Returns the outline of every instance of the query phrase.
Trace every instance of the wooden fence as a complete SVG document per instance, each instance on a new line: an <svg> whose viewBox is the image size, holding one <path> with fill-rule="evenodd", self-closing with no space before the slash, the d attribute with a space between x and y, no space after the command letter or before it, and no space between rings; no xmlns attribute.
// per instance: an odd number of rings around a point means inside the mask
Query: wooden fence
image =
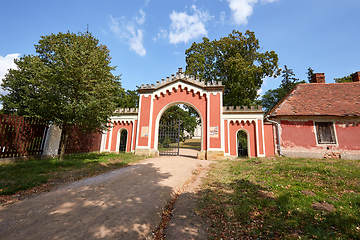
<svg viewBox="0 0 360 240"><path fill-rule="evenodd" d="M41 155L43 151L46 134L48 128L46 124L40 121L35 119L27 118L20 116L0 114L0 158L8 158L28 156L34 156Z"/></svg>

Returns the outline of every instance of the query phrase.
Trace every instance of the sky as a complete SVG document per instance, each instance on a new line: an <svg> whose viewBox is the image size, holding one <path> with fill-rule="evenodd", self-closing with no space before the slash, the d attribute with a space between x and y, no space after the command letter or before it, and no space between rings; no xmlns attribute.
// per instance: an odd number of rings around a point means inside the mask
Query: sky
<svg viewBox="0 0 360 240"><path fill-rule="evenodd" d="M25 54L35 54L34 47L42 35L68 31L78 33L88 30L105 45L109 48L113 66L118 66L113 74L120 75L123 87L127 89L134 89L142 84L153 83L176 72L179 66L185 68L185 51L194 42L201 42L203 36L213 40L226 36L234 30L244 32L249 29L255 33L260 42L261 51L273 50L279 55L279 66L286 65L294 70L297 78L305 81L307 68L311 67L317 72L325 73L327 82L334 82L333 78L345 76L360 70L360 0L190 0L171 1L167 0L104 0L100 1L90 0L31 0L2 0L0 16L0 82L9 68L15 68L13 60ZM282 79L266 78L259 93L278 87Z"/></svg>

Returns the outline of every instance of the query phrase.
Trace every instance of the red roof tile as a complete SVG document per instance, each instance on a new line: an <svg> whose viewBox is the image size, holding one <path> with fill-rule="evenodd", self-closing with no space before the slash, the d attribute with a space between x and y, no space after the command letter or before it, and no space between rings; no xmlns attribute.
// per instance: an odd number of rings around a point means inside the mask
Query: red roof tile
<svg viewBox="0 0 360 240"><path fill-rule="evenodd" d="M268 113L269 116L287 116L291 115L306 116L312 115L323 116L360 116L360 82L353 82L351 83L322 83L300 84L286 97Z"/></svg>

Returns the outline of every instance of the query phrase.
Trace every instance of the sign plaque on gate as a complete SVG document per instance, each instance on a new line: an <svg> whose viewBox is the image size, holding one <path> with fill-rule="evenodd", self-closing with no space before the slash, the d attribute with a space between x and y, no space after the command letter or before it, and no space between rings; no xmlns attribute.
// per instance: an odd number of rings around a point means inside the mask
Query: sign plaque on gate
<svg viewBox="0 0 360 240"><path fill-rule="evenodd" d="M147 126L145 126L141 128L141 137L148 137L149 131L149 127Z"/></svg>
<svg viewBox="0 0 360 240"><path fill-rule="evenodd" d="M216 127L210 127L210 137L212 137L217 138L219 134L218 126L214 126Z"/></svg>

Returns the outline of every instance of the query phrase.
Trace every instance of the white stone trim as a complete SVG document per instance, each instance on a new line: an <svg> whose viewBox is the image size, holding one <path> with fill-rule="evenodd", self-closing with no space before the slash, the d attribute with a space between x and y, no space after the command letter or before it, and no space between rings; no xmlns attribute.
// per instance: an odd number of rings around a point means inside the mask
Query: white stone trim
<svg viewBox="0 0 360 240"><path fill-rule="evenodd" d="M208 151L223 151L223 149L221 148L209 148Z"/></svg>
<svg viewBox="0 0 360 240"><path fill-rule="evenodd" d="M263 157L265 157L266 156L265 143L264 126L265 128L264 121L265 120L261 120L262 126L262 138L263 142L262 140L263 144Z"/></svg>
<svg viewBox="0 0 360 240"><path fill-rule="evenodd" d="M134 130L135 126L135 121L136 120L132 121L132 134L130 146L130 152L134 152L133 146L134 142L134 139L135 135L134 137L135 128Z"/></svg>
<svg viewBox="0 0 360 240"><path fill-rule="evenodd" d="M225 154L225 133L223 114L223 95L221 91L220 96L220 122L221 120L220 124L221 140L221 145L220 145L222 149L224 152Z"/></svg>
<svg viewBox="0 0 360 240"><path fill-rule="evenodd" d="M258 122L256 119L255 123L256 131L255 130L256 134L256 151L257 149L256 155L258 158L261 154L259 152L259 131L258 126Z"/></svg>
<svg viewBox="0 0 360 240"><path fill-rule="evenodd" d="M183 82L181 80L172 83L167 86L154 91L153 94L156 98L156 96L160 97L162 93L163 94L166 95L168 91L171 92L173 92L174 87L177 90L179 86L183 90L187 89L187 91L192 92L195 94L200 94L200 96L204 96L202 95L209 92L199 87ZM222 90L214 90L210 92L212 92L216 94L218 92L222 92Z"/></svg>
<svg viewBox="0 0 360 240"><path fill-rule="evenodd" d="M108 131L106 129L102 134L101 140L100 151L101 152L107 151L106 150L105 148L106 144L106 139Z"/></svg>
<svg viewBox="0 0 360 240"><path fill-rule="evenodd" d="M110 131L109 138L109 142L107 151L111 152L111 148L112 138L113 129L114 129L112 125L112 122L110 122L110 127L109 125Z"/></svg>
<svg viewBox="0 0 360 240"><path fill-rule="evenodd" d="M148 147L151 148L151 144L152 130L152 126L153 110L153 104L154 106L153 99L153 94L151 94L150 97L150 110L149 125L148 143Z"/></svg>
<svg viewBox="0 0 360 240"><path fill-rule="evenodd" d="M207 103L207 108L206 106L207 112L207 122L206 120L207 124L207 148L205 149L209 150L210 148L210 133L209 135L210 131L210 94L208 93L206 93Z"/></svg>
<svg viewBox="0 0 360 240"><path fill-rule="evenodd" d="M116 147L115 151L118 152L119 152L120 141L121 133L122 131L126 131L127 133L126 143L125 152L126 152L128 137L129 137L129 133L126 128L120 128L117 133Z"/></svg>
<svg viewBox="0 0 360 240"><path fill-rule="evenodd" d="M229 130L230 125L230 121L228 120L227 119L228 129L227 127L228 131L228 151L229 155L231 155L230 150L230 145L231 147L230 142L230 128Z"/></svg>
<svg viewBox="0 0 360 240"><path fill-rule="evenodd" d="M139 112L137 117L138 117L137 125L136 136L136 142L135 149L139 147L138 145L139 135L140 123L141 115L142 111L141 113L142 105L142 98L143 94L140 94L139 99Z"/></svg>
<svg viewBox="0 0 360 240"><path fill-rule="evenodd" d="M137 146L136 149L151 149L147 146Z"/></svg>
<svg viewBox="0 0 360 240"><path fill-rule="evenodd" d="M237 136L239 132L240 131L244 131L246 133L247 137L247 141L248 153L247 153L249 158L251 157L251 153L250 138L249 132L245 129L243 128L241 128L237 130L236 133L236 139L235 137L236 143L235 141L236 147L236 157L240 157L238 155L238 136Z"/></svg>
<svg viewBox="0 0 360 240"><path fill-rule="evenodd" d="M261 113L247 113L235 114L231 114L223 113L223 118L225 119L236 120L253 119L257 119L262 120L263 118L263 114Z"/></svg>
<svg viewBox="0 0 360 240"><path fill-rule="evenodd" d="M321 147L334 146L338 147L339 145L337 134L336 127L336 121L334 120L328 120L322 119L324 120L310 120L313 121L314 134L315 136L316 146ZM319 144L318 142L316 126L315 122L332 122L336 143L336 144L327 143L323 144Z"/></svg>

